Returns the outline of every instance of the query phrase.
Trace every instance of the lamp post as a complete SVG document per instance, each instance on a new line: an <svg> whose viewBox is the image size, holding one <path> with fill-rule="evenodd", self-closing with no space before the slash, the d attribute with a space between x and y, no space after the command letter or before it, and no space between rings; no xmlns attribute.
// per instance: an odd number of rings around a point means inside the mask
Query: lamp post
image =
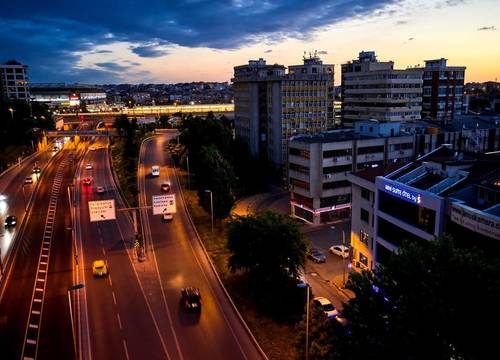
<svg viewBox="0 0 500 360"><path fill-rule="evenodd" d="M187 154L186 156L187 171L188 189L189 191L190 189L190 175L189 158Z"/></svg>
<svg viewBox="0 0 500 360"><path fill-rule="evenodd" d="M12 120L14 120L13 113L15 110L11 107L9 107L8 110L11 114Z"/></svg>
<svg viewBox="0 0 500 360"><path fill-rule="evenodd" d="M213 195L211 190L205 190L205 192L210 194L210 198L211 216L211 229L213 235L214 229L214 222L213 205Z"/></svg>
<svg viewBox="0 0 500 360"><path fill-rule="evenodd" d="M78 358L76 342L76 338L74 325L73 314L72 309L70 292L76 290L80 289L84 287L84 284L77 284L73 286L72 286L67 289L68 301L70 313L70 317L72 330L73 338L73 342L75 354L75 358Z"/></svg>

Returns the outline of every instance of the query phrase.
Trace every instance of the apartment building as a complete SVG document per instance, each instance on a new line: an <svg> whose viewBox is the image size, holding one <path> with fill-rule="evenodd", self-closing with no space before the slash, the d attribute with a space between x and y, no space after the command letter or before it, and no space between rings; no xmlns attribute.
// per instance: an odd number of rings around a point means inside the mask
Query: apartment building
<svg viewBox="0 0 500 360"><path fill-rule="evenodd" d="M342 118L344 126L351 126L356 121L370 119L399 122L412 121L421 119L422 101L422 78L423 70L418 68L410 68L402 70L395 69L392 61L384 62L378 61L374 51L361 51L357 59L341 65L341 84Z"/></svg>
<svg viewBox="0 0 500 360"><path fill-rule="evenodd" d="M30 96L27 72L28 67L27 65L23 65L13 59L3 64L0 64L0 96L6 99L18 99L28 101L30 100Z"/></svg>
<svg viewBox="0 0 500 360"><path fill-rule="evenodd" d="M422 118L431 118L443 124L448 124L458 115L462 113L464 93L465 66L447 66L447 59L442 58L434 60L426 60L423 70L423 83L422 106Z"/></svg>
<svg viewBox="0 0 500 360"><path fill-rule="evenodd" d="M414 136L400 131L400 124L394 123L373 121L357 122L354 129L335 130L314 135L294 136L289 143L288 178L291 194L291 212L293 216L314 224L326 223L337 219L349 217L351 210L351 184L348 179L348 174L352 171L380 166L393 162L406 162L411 160L414 154Z"/></svg>
<svg viewBox="0 0 500 360"><path fill-rule="evenodd" d="M316 133L328 130L334 126L334 66L330 64L324 64L318 56L312 55L303 58L303 64L290 66L287 73L285 66L276 64L267 66L265 59L250 60L248 64L234 67L234 88L235 118L235 132L236 136L245 140L249 145L252 154L273 163L277 166L282 166L286 163L288 138L297 134Z"/></svg>

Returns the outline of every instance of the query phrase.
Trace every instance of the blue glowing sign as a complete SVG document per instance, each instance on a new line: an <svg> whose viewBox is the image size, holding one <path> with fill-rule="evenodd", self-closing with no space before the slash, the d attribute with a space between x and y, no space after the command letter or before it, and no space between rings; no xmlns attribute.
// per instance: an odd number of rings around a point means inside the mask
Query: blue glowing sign
<svg viewBox="0 0 500 360"><path fill-rule="evenodd" d="M401 188L391 184L384 184L384 190L390 193L407 201L414 202L412 203L420 204L421 202L421 196L419 193L406 189Z"/></svg>

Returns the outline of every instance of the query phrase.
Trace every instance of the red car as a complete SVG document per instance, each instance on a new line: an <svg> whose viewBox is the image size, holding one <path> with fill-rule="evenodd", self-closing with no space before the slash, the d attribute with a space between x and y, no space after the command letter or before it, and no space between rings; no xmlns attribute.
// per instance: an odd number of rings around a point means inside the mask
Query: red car
<svg viewBox="0 0 500 360"><path fill-rule="evenodd" d="M83 185L87 185L87 186L91 185L92 181L93 180L89 177L85 178L84 177L82 181Z"/></svg>

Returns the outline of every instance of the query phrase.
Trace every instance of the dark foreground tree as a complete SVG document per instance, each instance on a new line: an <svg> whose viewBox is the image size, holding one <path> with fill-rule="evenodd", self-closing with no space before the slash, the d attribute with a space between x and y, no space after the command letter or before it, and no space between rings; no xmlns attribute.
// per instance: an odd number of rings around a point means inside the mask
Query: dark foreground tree
<svg viewBox="0 0 500 360"><path fill-rule="evenodd" d="M487 261L480 251L457 249L449 237L424 244L406 244L374 273L365 272L351 275L347 285L356 295L344 306L343 315L349 322L350 335L333 347L336 359L486 359L495 357L497 332L500 316L498 301L500 294L500 267L498 262Z"/></svg>
<svg viewBox="0 0 500 360"><path fill-rule="evenodd" d="M287 216L267 212L262 214L236 218L229 223L228 246L231 253L228 265L233 272L240 270L248 274L250 279L249 283L253 296L261 310L273 316L278 320L293 322L300 319L305 303L305 290L297 288L296 278L305 261L307 245L296 224Z"/></svg>

